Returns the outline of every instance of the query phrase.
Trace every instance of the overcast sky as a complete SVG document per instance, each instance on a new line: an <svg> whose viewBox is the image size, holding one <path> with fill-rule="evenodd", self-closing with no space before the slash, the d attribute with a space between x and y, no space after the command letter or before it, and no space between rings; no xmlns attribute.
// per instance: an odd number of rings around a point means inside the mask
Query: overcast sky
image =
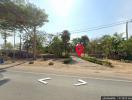
<svg viewBox="0 0 132 100"><path fill-rule="evenodd" d="M77 30L83 30L89 28L98 26L103 25L105 25L117 22L119 21L132 19L132 0L27 0L35 4L39 7L43 9L45 9L46 12L49 16L49 22L45 24L42 28L42 30L45 30L46 32L55 34L57 32L61 32L66 29L70 31L71 31L71 38L79 37L83 35L89 35L87 36L91 39L99 37L105 34L112 34L116 32L123 33L121 32L125 32L125 25L116 26L116 27L109 28L93 31L91 31L79 33L72 32L72 31ZM129 24L129 35L131 34L132 36L132 25L130 22ZM12 41L12 38L11 38L7 41Z"/></svg>

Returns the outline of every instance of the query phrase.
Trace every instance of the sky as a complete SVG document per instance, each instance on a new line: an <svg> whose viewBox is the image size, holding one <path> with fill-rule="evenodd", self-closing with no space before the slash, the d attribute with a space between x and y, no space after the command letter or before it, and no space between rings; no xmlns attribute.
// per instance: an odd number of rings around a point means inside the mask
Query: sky
<svg viewBox="0 0 132 100"><path fill-rule="evenodd" d="M74 31L78 30L82 30L102 25L105 25L118 22L121 21L128 20L132 19L132 8L131 3L132 5L132 0L28 0L28 1L33 3L42 9L45 9L45 11L48 15L49 22L44 25L44 26L40 29L45 31L48 33L56 34L57 32L61 32L64 30L69 30L71 33L71 39L78 37L80 37L83 35L87 35L90 39L94 39L102 36L106 34L112 34L116 32L121 33L125 32L125 24L123 25L118 26L99 30L91 31L77 33ZM129 36L132 35L132 23L129 23ZM8 41L12 41L12 38L9 38Z"/></svg>

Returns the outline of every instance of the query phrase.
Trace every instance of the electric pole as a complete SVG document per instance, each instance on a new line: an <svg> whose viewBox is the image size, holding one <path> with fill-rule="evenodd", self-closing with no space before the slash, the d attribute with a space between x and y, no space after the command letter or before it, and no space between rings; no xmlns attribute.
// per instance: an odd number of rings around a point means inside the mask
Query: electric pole
<svg viewBox="0 0 132 100"><path fill-rule="evenodd" d="M129 37L128 32L128 25L131 21L132 23L132 18L131 20L126 22L126 39L127 41Z"/></svg>
<svg viewBox="0 0 132 100"><path fill-rule="evenodd" d="M128 22L126 22L126 40L128 40Z"/></svg>

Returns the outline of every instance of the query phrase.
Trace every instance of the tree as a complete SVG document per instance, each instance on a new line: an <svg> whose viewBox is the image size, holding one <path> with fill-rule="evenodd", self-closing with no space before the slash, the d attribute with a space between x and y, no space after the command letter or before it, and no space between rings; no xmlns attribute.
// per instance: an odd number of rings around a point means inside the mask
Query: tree
<svg viewBox="0 0 132 100"><path fill-rule="evenodd" d="M34 5L30 3L29 3L26 5L18 5L13 2L9 0L4 0L6 1L1 1L0 3L1 7L0 5L0 11L1 9L2 13L0 13L0 26L6 25L7 27L8 25L8 29L10 28L12 30L24 30L26 34L29 34L29 36L33 37L33 46L34 44L33 48L34 60L36 57L36 31L38 27L40 27L46 23L44 22L48 22L48 16L45 12L45 10L41 9L40 9Z"/></svg>
<svg viewBox="0 0 132 100"><path fill-rule="evenodd" d="M95 40L91 40L88 45L88 53L90 56L101 57L102 57L102 52L103 52L101 43L100 39L93 39Z"/></svg>
<svg viewBox="0 0 132 100"><path fill-rule="evenodd" d="M40 53L42 53L44 48L44 43L46 40L46 35L45 37L46 34L40 31L35 32L37 33L36 38L36 50L37 54ZM33 45L34 37L33 35L31 38L31 36L27 38L26 37L28 36L23 36L25 37L24 41L25 41L23 45L23 49L26 49L27 53L33 49L34 43ZM27 34L26 33L26 35L27 35Z"/></svg>
<svg viewBox="0 0 132 100"><path fill-rule="evenodd" d="M26 4L26 1L24 0L10 0L13 2L17 4L22 5Z"/></svg>
<svg viewBox="0 0 132 100"><path fill-rule="evenodd" d="M60 38L56 36L56 37L53 38L52 42L49 47L49 52L54 54L58 57L62 57L62 54L64 50L64 46L62 41L60 40L62 39L58 39Z"/></svg>
<svg viewBox="0 0 132 100"><path fill-rule="evenodd" d="M7 38L13 35L12 34L6 31L1 31L0 35L1 34L2 37L4 39L4 45L5 45L5 48L7 44ZM6 48L5 49L6 49Z"/></svg>
<svg viewBox="0 0 132 100"><path fill-rule="evenodd" d="M81 38L74 38L72 41L72 45L76 46L78 43L81 43Z"/></svg>
<svg viewBox="0 0 132 100"><path fill-rule="evenodd" d="M5 56L7 57L7 50L8 48L7 47L9 46L9 42L7 46L7 38L13 35L11 33L6 31L7 30L1 30L1 33L0 33L4 41L4 45L3 48L6 52Z"/></svg>
<svg viewBox="0 0 132 100"><path fill-rule="evenodd" d="M127 59L132 60L132 37L129 38L129 39L123 42L122 42L121 46L123 47L122 49L123 55L124 53L123 59Z"/></svg>
<svg viewBox="0 0 132 100"><path fill-rule="evenodd" d="M75 52L75 46L79 43L81 43L81 38L76 38L72 39L72 40L70 44L70 48L72 49L72 52Z"/></svg>
<svg viewBox="0 0 132 100"><path fill-rule="evenodd" d="M3 49L7 48L5 49L7 50L12 50L13 49L13 45L9 42L7 42L5 47L5 45L2 46Z"/></svg>
<svg viewBox="0 0 132 100"><path fill-rule="evenodd" d="M31 4L27 5L28 18L26 17L29 23L27 24L32 28L33 32L33 53L34 57L33 55L34 59L36 59L36 31L37 27L42 27L40 26L44 25L45 22L48 22L47 18L48 18L47 14L45 14L44 10L41 10L39 9L35 6Z"/></svg>
<svg viewBox="0 0 132 100"><path fill-rule="evenodd" d="M38 31L37 32L36 41L37 47L36 45L37 50L37 54L45 52L44 51L44 44L46 41L46 34L42 32Z"/></svg>
<svg viewBox="0 0 132 100"><path fill-rule="evenodd" d="M84 48L84 55L85 53L87 48L86 48L88 44L89 40L88 36L85 35L81 37L81 43L83 44Z"/></svg>
<svg viewBox="0 0 132 100"><path fill-rule="evenodd" d="M69 42L70 38L70 32L68 30L64 30L62 33L61 37L64 44L65 52L65 56L68 55Z"/></svg>

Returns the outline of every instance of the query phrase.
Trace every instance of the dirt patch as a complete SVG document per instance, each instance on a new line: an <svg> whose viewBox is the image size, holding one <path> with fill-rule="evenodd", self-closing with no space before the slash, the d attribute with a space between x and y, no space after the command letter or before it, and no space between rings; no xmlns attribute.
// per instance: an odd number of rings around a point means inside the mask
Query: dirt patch
<svg viewBox="0 0 132 100"><path fill-rule="evenodd" d="M28 71L43 72L51 73L64 74L77 75L81 75L85 76L88 75L105 76L116 77L121 76L128 78L132 78L132 63L125 63L117 61L109 60L115 67L113 68L111 68L104 66L96 64L86 61L82 60L83 59L78 59L74 58L75 61L76 59L76 63L70 64L63 64L63 59L52 59L44 61L45 60L40 59L36 61L34 61L34 64L29 64L29 62L28 62L16 67L11 68L14 69L20 70L24 71ZM55 64L51 65L47 64L50 62L52 62Z"/></svg>
<svg viewBox="0 0 132 100"><path fill-rule="evenodd" d="M109 60L112 64L113 66L114 64L114 68L112 70L118 73L121 73L132 74L132 63L127 63L115 60Z"/></svg>

